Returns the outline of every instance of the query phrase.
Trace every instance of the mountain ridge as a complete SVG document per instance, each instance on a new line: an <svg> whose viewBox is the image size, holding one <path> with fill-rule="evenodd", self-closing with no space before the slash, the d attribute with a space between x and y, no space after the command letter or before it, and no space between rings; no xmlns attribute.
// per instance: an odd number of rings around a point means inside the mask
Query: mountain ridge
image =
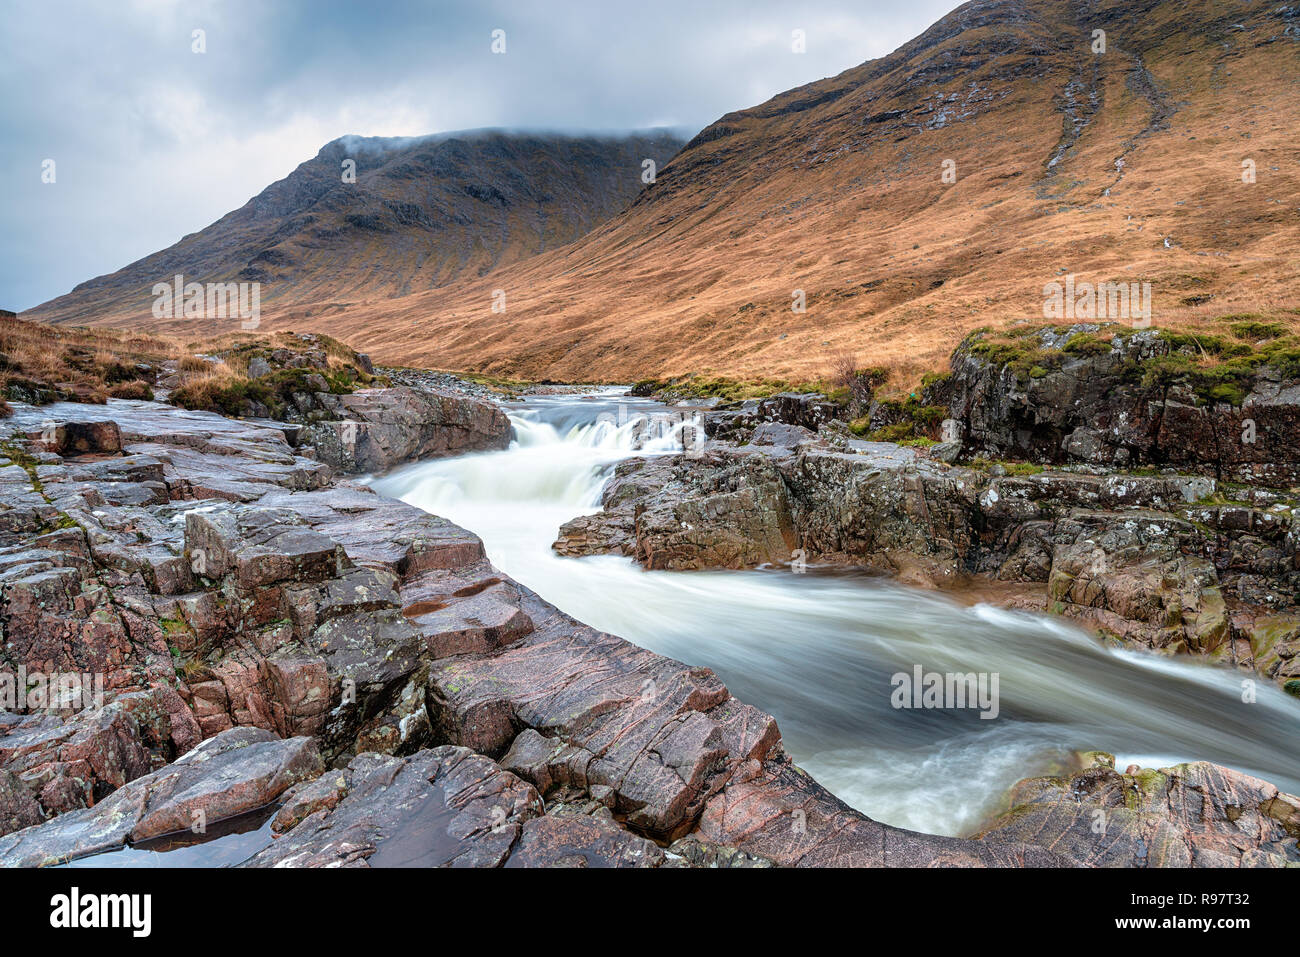
<svg viewBox="0 0 1300 957"><path fill-rule="evenodd" d="M1258 312L1292 325L1300 280L1291 251L1300 245L1300 189L1287 130L1300 124L1300 8L1205 1L1190 7L1161 0L1064 4L1029 0L988 0L964 5L891 54L724 116L695 137L625 211L576 242L440 291L334 317L345 336L362 337L373 354L447 368L535 378L628 380L696 373L817 378L837 352L853 352L863 365L884 365L904 380L944 366L953 347L972 328L1043 319L1044 286L1070 273L1088 280L1152 283L1155 323L1196 328L1223 314ZM488 311L491 288L512 292L508 316ZM1255 160L1258 182L1243 184L1241 162ZM940 182L945 158L956 163L956 183ZM796 289L806 295L807 313L790 311ZM1106 53L1091 52L1097 29L1106 31ZM313 317L298 312L281 321L309 325Z"/></svg>
<svg viewBox="0 0 1300 957"><path fill-rule="evenodd" d="M538 379L623 381L697 373L816 378L834 354L847 352L905 378L942 367L955 344L971 329L1044 319L1045 286L1065 276L1152 285L1155 324L1197 328L1225 314L1256 313L1294 326L1300 278L1293 250L1300 247L1300 189L1290 131L1300 124L1300 7L1229 2L978 0L961 6L891 54L724 115L693 138L623 212L569 243L502 264L480 277L466 272L433 290L372 302L273 304L263 315L273 326L330 331L385 361ZM492 311L497 290L507 292L507 312ZM1258 181L1243 183L1244 161L1254 162ZM1105 32L1105 49L1096 53L1097 29ZM801 292L807 312L791 310Z"/></svg>
<svg viewBox="0 0 1300 957"><path fill-rule="evenodd" d="M162 250L111 273L78 284L72 291L23 314L35 320L109 322L148 314L151 285L181 273L201 282L261 282L263 303L385 298L446 284L464 269L477 273L572 240L623 208L641 187L641 162L645 157L666 163L683 139L671 130L571 134L551 130L517 131L485 128L412 137L339 137L237 209Z"/></svg>

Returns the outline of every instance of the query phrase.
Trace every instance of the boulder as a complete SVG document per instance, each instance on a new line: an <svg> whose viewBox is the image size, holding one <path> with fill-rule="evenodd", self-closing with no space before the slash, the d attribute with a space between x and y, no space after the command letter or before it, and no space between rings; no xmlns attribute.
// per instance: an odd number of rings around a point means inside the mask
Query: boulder
<svg viewBox="0 0 1300 957"><path fill-rule="evenodd" d="M739 568L788 561L796 540L786 489L772 460L768 456L714 449L703 453L672 457L650 466L621 465L604 493L605 511L599 516L590 516L565 524L554 547L562 554L573 555L612 551L633 555L648 568L677 570L713 567Z"/></svg>
<svg viewBox="0 0 1300 957"><path fill-rule="evenodd" d="M706 412L704 418L704 427L707 437L732 441L752 441L753 432L764 423L774 423L797 427L814 434L824 425L844 415L845 408L820 394L787 392L773 395L760 400L747 400L737 408Z"/></svg>
<svg viewBox="0 0 1300 957"><path fill-rule="evenodd" d="M1022 841L988 842L918 834L872 821L835 798L783 755L774 760L747 762L723 789L706 802L696 835L709 842L772 861L779 866L812 867L1075 867L1077 863L1051 850Z"/></svg>
<svg viewBox="0 0 1300 957"><path fill-rule="evenodd" d="M405 387L363 390L349 395L317 397L326 404L336 420L313 423L306 430L306 440L314 446L318 457L343 473L381 472L393 466L414 459L460 454L465 452L506 448L513 432L507 417L494 402L445 391L421 391Z"/></svg>

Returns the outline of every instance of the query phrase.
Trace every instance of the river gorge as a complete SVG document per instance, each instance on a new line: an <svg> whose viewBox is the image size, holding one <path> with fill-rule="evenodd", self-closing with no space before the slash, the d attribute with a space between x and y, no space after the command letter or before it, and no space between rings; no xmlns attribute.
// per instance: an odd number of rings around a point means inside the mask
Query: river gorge
<svg viewBox="0 0 1300 957"><path fill-rule="evenodd" d="M1242 676L1216 665L1107 647L1081 627L1061 618L959 601L940 592L912 588L851 568L812 564L801 574L788 565L740 571L657 571L620 556L560 557L550 548L560 525L577 515L600 511L601 489L619 460L681 451L682 419L694 414L611 388L584 394L539 395L508 405L515 436L508 449L408 464L369 481L377 491L449 519L481 536L493 564L576 618L660 654L715 670L736 696L775 715L792 758L840 798L877 821L927 833L966 835L1005 803L1007 790L1018 780L1067 768L1074 751L1100 749L1116 755L1116 766L1164 767L1183 761L1209 761L1258 776L1288 792L1300 790L1296 745L1297 702L1264 681L1244 696ZM906 709L891 705L891 677L920 665L928 672L998 674L1001 710L992 721L972 709Z"/></svg>

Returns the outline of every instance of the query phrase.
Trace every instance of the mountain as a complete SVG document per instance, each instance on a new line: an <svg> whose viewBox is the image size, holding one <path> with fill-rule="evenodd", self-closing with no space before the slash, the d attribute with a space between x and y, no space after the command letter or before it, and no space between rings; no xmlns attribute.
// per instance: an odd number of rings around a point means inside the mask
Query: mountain
<svg viewBox="0 0 1300 957"><path fill-rule="evenodd" d="M1300 4L1162 0L981 0L962 6L890 55L723 117L696 136L623 213L572 244L436 290L333 314L327 327L385 360L561 380L620 380L698 372L743 376L816 376L825 372L831 352L853 351L862 365L888 365L904 377L944 366L955 343L972 328L1044 319L1044 285L1057 280L1150 282L1154 325L1208 324L1221 314L1251 312L1294 323L1300 298L1300 189L1293 135L1300 124ZM306 311L292 310L274 320L298 328L314 325ZM506 314L489 309L494 288L509 293ZM794 290L804 290L807 312L791 312ZM944 160L955 162L956 183L943 183ZM1242 182L1244 160L1254 161L1256 183ZM1105 52L1093 53L1094 30L1105 30Z"/></svg>
<svg viewBox="0 0 1300 957"><path fill-rule="evenodd" d="M136 324L151 322L152 286L180 274L195 282L259 281L262 308L313 302L326 312L348 302L384 299L439 287L461 276L479 276L492 269L570 242L624 209L642 187L642 162L648 158L663 166L684 144L677 134L660 130L624 135L575 135L478 130L414 138L343 137L326 145L316 156L236 210L172 246L112 273L78 285L72 292L24 313L24 318L53 322Z"/></svg>
<svg viewBox="0 0 1300 957"><path fill-rule="evenodd" d="M718 119L676 155L624 211L571 242L525 257L542 244L536 218L529 243L492 246L497 226L460 222L437 262L416 272L429 288L390 299L350 290L377 288L399 294L418 285L374 277L392 257L417 262L400 233L355 229L347 257L316 254L318 235L281 211L269 210L258 236L280 235L296 272L269 274L294 284L263 307L263 325L329 331L384 361L539 378L618 381L696 372L735 376L813 377L826 373L831 354L853 352L860 365L885 365L904 378L944 365L954 344L972 328L1044 319L1045 286L1055 281L1150 283L1153 324L1196 327L1229 313L1256 313L1294 324L1300 295L1300 189L1293 135L1300 122L1300 4L1230 0L978 0L960 7L890 55ZM241 245L240 267L275 266L281 246L263 241ZM492 201L460 198L455 212L500 217ZM556 166L537 189L568 193L569 169ZM103 297L104 318L122 321L121 299ZM162 253L154 273L165 276L184 259ZM258 201L233 216L258 223ZM506 311L491 311L497 290L506 292ZM797 289L804 293L806 313L791 311ZM1253 162L1255 183L1242 182L1245 161Z"/></svg>

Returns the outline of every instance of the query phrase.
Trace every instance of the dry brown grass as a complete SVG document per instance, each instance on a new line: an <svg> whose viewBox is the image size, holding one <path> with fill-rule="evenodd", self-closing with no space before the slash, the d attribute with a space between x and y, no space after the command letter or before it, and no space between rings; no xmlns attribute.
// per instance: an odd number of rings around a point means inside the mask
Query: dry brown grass
<svg viewBox="0 0 1300 957"><path fill-rule="evenodd" d="M204 373L210 366L212 362L196 355L183 356L179 361L178 368L181 373Z"/></svg>
<svg viewBox="0 0 1300 957"><path fill-rule="evenodd" d="M354 353L345 345L324 335L312 347L288 331L265 335L243 334L186 342L174 338L116 329L54 326L14 319L0 319L0 415L8 410L3 398L42 403L66 399L102 403L108 398L153 399L153 383L166 366L174 364L191 408L232 409L231 398L249 392L248 363L251 355L283 347L298 352L310 347L324 349L334 382L361 378Z"/></svg>
<svg viewBox="0 0 1300 957"><path fill-rule="evenodd" d="M148 397L150 376L166 361L182 354L182 347L170 338L113 329L59 328L18 320L1 319L0 324L0 395L45 401L72 399L79 401L102 402L108 397Z"/></svg>

